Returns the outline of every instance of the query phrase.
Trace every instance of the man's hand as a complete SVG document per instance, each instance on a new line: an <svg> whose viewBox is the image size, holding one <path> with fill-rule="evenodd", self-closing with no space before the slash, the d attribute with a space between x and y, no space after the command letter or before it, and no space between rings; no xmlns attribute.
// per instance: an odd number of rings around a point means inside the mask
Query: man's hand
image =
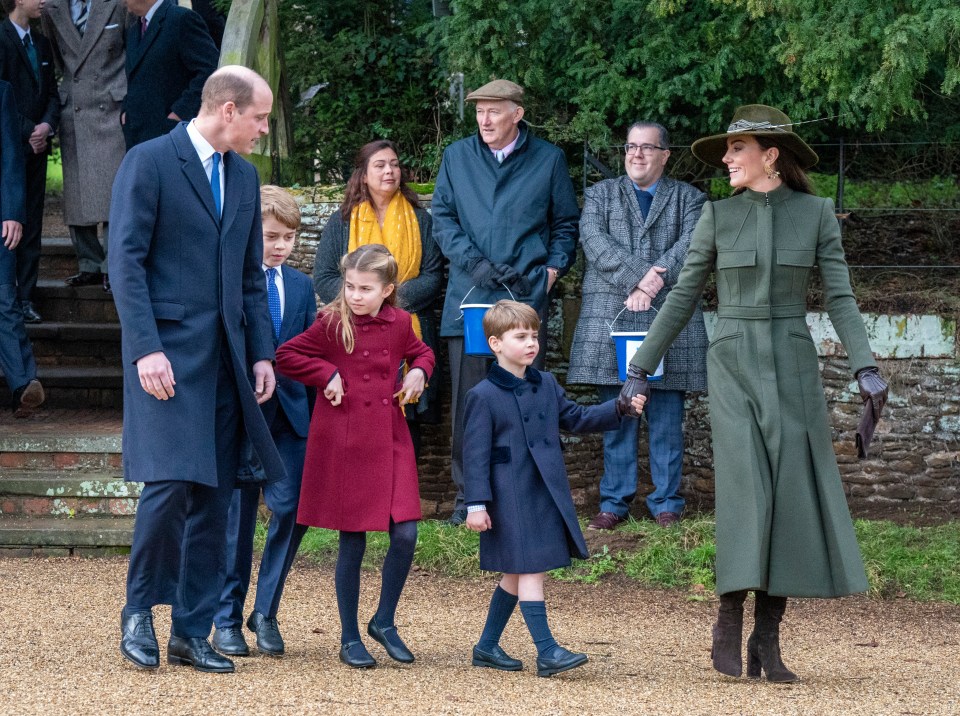
<svg viewBox="0 0 960 716"><path fill-rule="evenodd" d="M482 532L492 528L492 523L488 511L484 510L473 511L468 513L465 523L468 529L477 532Z"/></svg>
<svg viewBox="0 0 960 716"><path fill-rule="evenodd" d="M547 287L548 294L552 289L556 282L558 277L558 273L557 269L551 267L547 267L548 280Z"/></svg>
<svg viewBox="0 0 960 716"><path fill-rule="evenodd" d="M645 292L652 300L664 286L664 282L660 275L668 270L658 266L653 266L645 275L638 284L637 287Z"/></svg>
<svg viewBox="0 0 960 716"><path fill-rule="evenodd" d="M22 226L19 222L8 220L2 222L2 237L4 240L4 247L12 251L17 247L22 237Z"/></svg>
<svg viewBox="0 0 960 716"><path fill-rule="evenodd" d="M29 143L35 154L43 153L47 148L48 137L51 133L51 127L47 122L43 122L35 126L35 127L29 138Z"/></svg>
<svg viewBox="0 0 960 716"><path fill-rule="evenodd" d="M637 312L649 310L652 304L652 298L640 288L634 288L624 303L627 309L634 312Z"/></svg>
<svg viewBox="0 0 960 716"><path fill-rule="evenodd" d="M146 355L137 360L136 364L141 385L146 392L160 400L167 400L175 395L174 387L175 383L172 367L170 363L163 352L155 352Z"/></svg>
<svg viewBox="0 0 960 716"><path fill-rule="evenodd" d="M262 404L268 401L273 395L276 385L276 380L271 360L262 360L257 362L253 365L252 369L255 380L255 395L258 404Z"/></svg>
<svg viewBox="0 0 960 716"><path fill-rule="evenodd" d="M329 400L333 406L337 406L341 403L344 392L342 381L339 373L336 373L328 383L323 393L325 398Z"/></svg>

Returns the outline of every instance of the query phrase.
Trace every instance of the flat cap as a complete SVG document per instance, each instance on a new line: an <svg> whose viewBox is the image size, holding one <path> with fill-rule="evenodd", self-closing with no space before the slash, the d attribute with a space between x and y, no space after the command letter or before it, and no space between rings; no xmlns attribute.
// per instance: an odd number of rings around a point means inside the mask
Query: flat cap
<svg viewBox="0 0 960 716"><path fill-rule="evenodd" d="M467 95L466 101L491 100L506 100L514 102L518 104L522 104L524 92L523 88L517 84L508 80L497 79L486 84Z"/></svg>

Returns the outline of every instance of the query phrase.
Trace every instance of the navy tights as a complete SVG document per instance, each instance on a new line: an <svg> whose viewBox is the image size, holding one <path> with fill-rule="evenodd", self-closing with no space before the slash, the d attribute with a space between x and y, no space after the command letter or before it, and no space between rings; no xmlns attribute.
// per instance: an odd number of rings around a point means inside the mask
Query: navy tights
<svg viewBox="0 0 960 716"><path fill-rule="evenodd" d="M366 532L352 532L340 531L339 536L339 550L335 572L335 585L342 633L340 641L344 644L361 639L358 624L358 611L360 588L360 571L366 545ZM390 545L384 561L382 572L382 584L379 603L375 618L380 627L393 626L397 606L412 563L417 537L417 522L412 520L398 523L391 521L389 529Z"/></svg>

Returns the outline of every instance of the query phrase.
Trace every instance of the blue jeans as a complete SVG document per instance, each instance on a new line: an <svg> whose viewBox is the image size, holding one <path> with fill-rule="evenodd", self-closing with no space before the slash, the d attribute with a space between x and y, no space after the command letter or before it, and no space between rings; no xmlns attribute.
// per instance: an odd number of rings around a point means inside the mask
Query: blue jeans
<svg viewBox="0 0 960 716"><path fill-rule="evenodd" d="M685 391L655 390L643 411L648 426L650 467L654 490L646 499L649 511L654 517L663 512L682 513L685 502L679 491L681 480L684 446L683 426ZM625 419L618 430L604 432L604 473L600 481L601 511L626 516L636 493L638 464L637 459L637 447L639 420ZM621 386L598 386L600 401L606 401L618 396Z"/></svg>

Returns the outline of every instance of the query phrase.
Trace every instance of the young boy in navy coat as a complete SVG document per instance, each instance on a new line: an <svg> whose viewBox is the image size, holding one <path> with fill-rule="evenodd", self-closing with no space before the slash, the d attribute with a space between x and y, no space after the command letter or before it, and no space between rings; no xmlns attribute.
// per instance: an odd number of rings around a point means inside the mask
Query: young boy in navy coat
<svg viewBox="0 0 960 716"><path fill-rule="evenodd" d="M283 655L285 648L276 617L286 577L306 528L296 524L297 512L313 396L303 384L279 375L274 396L261 407L286 470L286 477L269 483L250 449L244 450L227 520L225 577L219 608L214 618L213 647L227 656L247 656L250 651L242 633L243 609L251 574L254 535L261 490L271 515L258 578L256 600L246 626L255 634L259 651L273 656ZM261 216L263 236L263 267L276 346L302 333L314 322L317 308L312 281L308 276L283 264L292 253L301 217L295 198L281 188L270 185L261 187Z"/></svg>
<svg viewBox="0 0 960 716"><path fill-rule="evenodd" d="M467 394L465 411L464 470L468 528L480 532L480 568L504 573L493 595L483 633L473 652L472 665L510 671L521 670L522 662L506 655L498 641L518 601L538 652L537 675L547 677L583 665L588 656L566 650L553 639L547 620L543 592L544 572L569 565L572 557L588 558L588 552L577 520L561 450L560 429L578 433L601 432L617 428L623 412L615 400L585 408L568 399L553 376L530 367L539 350L538 333L540 321L536 311L523 303L501 300L488 311L483 320L484 332L496 360L487 377ZM638 394L631 402L638 415L642 409L645 398Z"/></svg>

